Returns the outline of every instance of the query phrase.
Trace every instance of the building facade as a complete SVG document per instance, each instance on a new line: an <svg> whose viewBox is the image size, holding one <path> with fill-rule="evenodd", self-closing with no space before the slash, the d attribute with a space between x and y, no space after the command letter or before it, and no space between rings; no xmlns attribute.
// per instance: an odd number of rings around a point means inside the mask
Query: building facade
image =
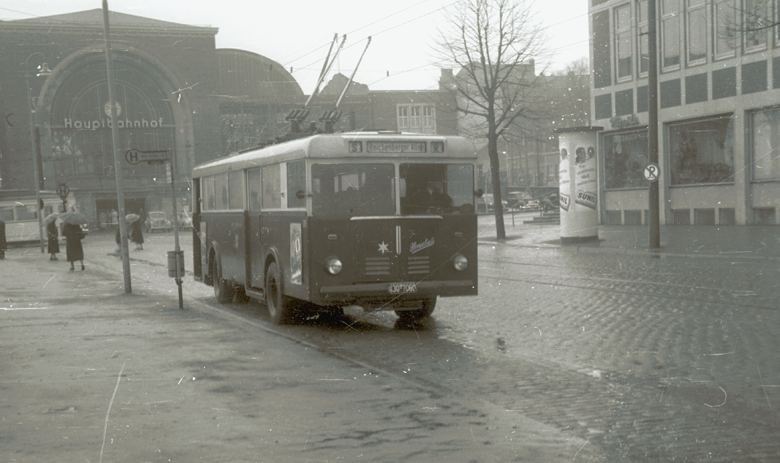
<svg viewBox="0 0 780 463"><path fill-rule="evenodd" d="M661 223L716 225L780 223L780 23L780 7L777 0L659 0L657 4L659 137ZM647 224L648 184L642 173L647 163L648 83L647 0L589 0L591 44L591 124L605 128L599 137L600 221L606 224Z"/></svg>

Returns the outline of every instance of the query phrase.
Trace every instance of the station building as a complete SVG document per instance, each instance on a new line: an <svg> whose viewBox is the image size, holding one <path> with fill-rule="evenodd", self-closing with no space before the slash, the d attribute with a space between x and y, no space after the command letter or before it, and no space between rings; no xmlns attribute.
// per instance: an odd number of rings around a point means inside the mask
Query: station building
<svg viewBox="0 0 780 463"><path fill-rule="evenodd" d="M262 126L261 136L278 134L277 116L302 101L303 92L285 68L267 58L247 51L215 48L216 28L190 26L114 12L110 16L119 155L122 162L126 208L129 212L171 211L171 192L164 165L130 164L123 159L126 150L167 150L176 160L178 210L190 207L189 178L193 166L233 150L235 127L246 121L234 116L237 100L259 115L251 122ZM70 188L69 204L77 206L97 227L111 222L111 211L117 209L115 176L106 77L102 9L53 16L0 22L0 115L0 173L2 190L35 190L34 162L38 158L41 190L54 190L63 182Z"/></svg>
<svg viewBox="0 0 780 463"><path fill-rule="evenodd" d="M658 4L659 144L661 223L719 225L746 224L780 224L780 7L778 0L659 0ZM600 218L602 224L647 224L648 184L642 173L647 163L648 83L647 0L588 0L589 4L591 44L591 124L605 128L599 136Z"/></svg>
<svg viewBox="0 0 780 463"><path fill-rule="evenodd" d="M290 73L279 63L247 50L215 48L216 28L185 25L111 11L110 16L119 153L123 171L126 208L128 212L172 211L171 192L164 166L126 163L123 154L129 150L167 150L176 160L178 210L190 208L190 176L193 165L273 141L289 132L289 123L284 116L304 103L306 96ZM116 189L106 77L102 11L98 9L52 16L0 22L0 114L4 118L0 127L0 190L35 190L35 160L41 173L39 189L54 191L60 183L69 185L68 203L77 206L97 228L112 224L112 211L117 209ZM454 94L448 89L372 91L367 86L353 81L335 130L383 130L446 134L458 133ZM331 110L348 79L337 73L313 101L309 121L316 121L323 112Z"/></svg>

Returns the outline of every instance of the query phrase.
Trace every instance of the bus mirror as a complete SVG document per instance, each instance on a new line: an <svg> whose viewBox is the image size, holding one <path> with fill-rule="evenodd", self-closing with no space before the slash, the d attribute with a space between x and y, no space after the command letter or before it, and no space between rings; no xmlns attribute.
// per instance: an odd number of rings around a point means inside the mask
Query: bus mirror
<svg viewBox="0 0 780 463"><path fill-rule="evenodd" d="M476 196L476 197L481 198L483 196L484 192L482 189L478 189L474 192Z"/></svg>
<svg viewBox="0 0 780 463"><path fill-rule="evenodd" d="M298 190L296 193L296 198L299 199L304 199L305 197L306 196L304 191L302 190Z"/></svg>

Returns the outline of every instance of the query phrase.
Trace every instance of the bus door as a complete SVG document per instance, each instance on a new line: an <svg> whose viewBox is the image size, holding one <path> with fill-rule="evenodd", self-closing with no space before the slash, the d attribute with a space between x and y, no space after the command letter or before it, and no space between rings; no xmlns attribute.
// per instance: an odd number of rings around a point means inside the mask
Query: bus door
<svg viewBox="0 0 780 463"><path fill-rule="evenodd" d="M261 231L261 217L262 193L261 182L262 172L260 168L255 168L247 170L248 211L247 224L247 248L245 251L248 261L247 267L248 275L246 279L250 286L256 288L262 288L264 284L263 279L263 251Z"/></svg>

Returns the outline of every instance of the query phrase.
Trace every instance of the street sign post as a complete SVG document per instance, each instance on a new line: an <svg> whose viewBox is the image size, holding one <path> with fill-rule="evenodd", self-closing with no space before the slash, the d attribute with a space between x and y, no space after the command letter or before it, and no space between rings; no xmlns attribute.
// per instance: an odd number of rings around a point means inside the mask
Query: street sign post
<svg viewBox="0 0 780 463"><path fill-rule="evenodd" d="M136 149L130 149L125 152L125 160L132 165L136 165L143 162L149 164L165 164L166 170L166 178L170 182L172 194L173 225L175 237L175 249L174 268L172 272L169 268L169 273L175 276L175 281L178 288L178 300L179 308L183 310L182 279L182 274L183 262L180 266L179 261L181 252L180 248L175 183L175 156L172 156L169 150L149 150L145 151Z"/></svg>

